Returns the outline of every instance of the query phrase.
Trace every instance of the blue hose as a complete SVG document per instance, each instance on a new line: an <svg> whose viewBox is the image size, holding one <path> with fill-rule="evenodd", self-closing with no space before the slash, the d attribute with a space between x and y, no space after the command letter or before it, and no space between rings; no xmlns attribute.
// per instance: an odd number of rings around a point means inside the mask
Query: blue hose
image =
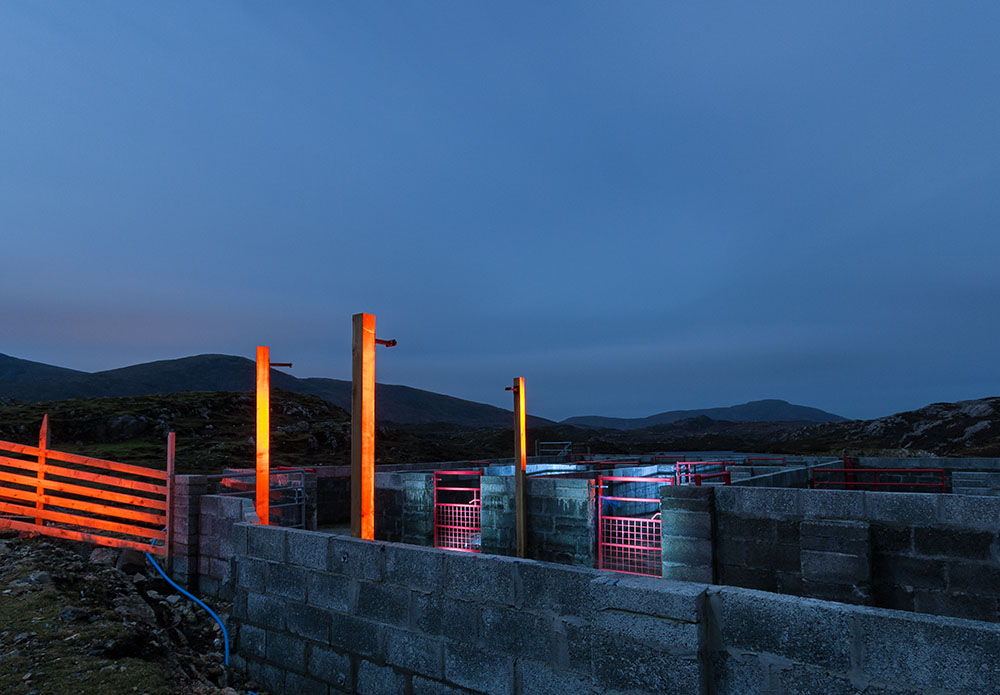
<svg viewBox="0 0 1000 695"><path fill-rule="evenodd" d="M207 611L220 627L222 631L224 639L224 646L225 666L229 667L229 642L228 633L222 621L212 609L199 599L181 587L172 580L159 565L148 552L144 552L145 556L162 577L173 587L182 594L195 602ZM155 545L155 539L152 544Z"/></svg>

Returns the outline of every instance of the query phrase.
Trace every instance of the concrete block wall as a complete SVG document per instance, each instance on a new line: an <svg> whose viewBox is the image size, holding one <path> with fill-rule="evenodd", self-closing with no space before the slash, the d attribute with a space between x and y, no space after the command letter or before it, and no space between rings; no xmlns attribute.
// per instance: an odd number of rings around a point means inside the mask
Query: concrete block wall
<svg viewBox="0 0 1000 695"><path fill-rule="evenodd" d="M819 519L802 521L800 525L800 563L803 595L846 603L871 604L870 527L869 522Z"/></svg>
<svg viewBox="0 0 1000 695"><path fill-rule="evenodd" d="M661 538L663 578L711 583L715 582L714 559L714 540L716 536L714 508L714 487L675 486L670 485L661 487Z"/></svg>
<svg viewBox="0 0 1000 695"><path fill-rule="evenodd" d="M229 630L235 646L231 662L273 693L449 695L636 695L670 693L701 695L859 695L926 692L944 695L996 693L1000 687L1000 625L833 603L737 588L621 575L527 560L461 553L285 529L240 524L235 527L232 584L234 600Z"/></svg>
<svg viewBox="0 0 1000 695"><path fill-rule="evenodd" d="M715 514L714 563L717 581L721 584L891 608L995 622L1000 619L1000 498L941 494L751 488L733 486L715 489L713 510ZM664 564L672 561L664 541Z"/></svg>
<svg viewBox="0 0 1000 695"><path fill-rule="evenodd" d="M527 520L529 553L533 559L591 567L594 563L596 540L596 509L595 490L591 480L584 478L539 478L528 478L526 493L528 507ZM514 505L515 479L505 476L483 476L481 484L482 506L481 516L483 552L504 555L516 555L516 525Z"/></svg>
<svg viewBox="0 0 1000 695"><path fill-rule="evenodd" d="M592 570L493 556L476 555L258 526L242 526L245 551L235 555L232 633L236 647L233 662L273 693L388 693L503 694L665 692L706 693L699 657L699 602L704 587L606 574Z"/></svg>
<svg viewBox="0 0 1000 695"><path fill-rule="evenodd" d="M224 581L230 565L229 561L233 553L233 524L248 522L259 523L253 500L247 498L215 495L204 495L199 498L199 517L198 554L197 558L198 576L197 588L202 593L229 599Z"/></svg>
<svg viewBox="0 0 1000 695"><path fill-rule="evenodd" d="M183 584L188 585L197 580L198 573L200 498L208 492L208 478L202 475L176 475L173 490L172 520L173 532L171 555L171 570L173 578Z"/></svg>
<svg viewBox="0 0 1000 695"><path fill-rule="evenodd" d="M705 615L708 642L719 647L711 653L711 693L750 695L886 695L962 693L976 695L1000 691L1000 625L822 601L728 587L708 588Z"/></svg>
<svg viewBox="0 0 1000 695"><path fill-rule="evenodd" d="M418 545L433 545L434 494L433 473L387 473L377 472L375 480L375 523L376 535L379 540L410 543Z"/></svg>
<svg viewBox="0 0 1000 695"><path fill-rule="evenodd" d="M1000 473L994 472L968 471L953 471L951 477L952 493L959 494L993 496L1000 496Z"/></svg>

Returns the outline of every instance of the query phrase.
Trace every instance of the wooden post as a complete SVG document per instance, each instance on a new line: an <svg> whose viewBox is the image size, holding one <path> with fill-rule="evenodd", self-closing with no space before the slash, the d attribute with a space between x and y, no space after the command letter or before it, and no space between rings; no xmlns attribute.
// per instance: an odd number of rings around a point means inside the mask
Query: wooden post
<svg viewBox="0 0 1000 695"><path fill-rule="evenodd" d="M42 512L44 508L45 484L45 471L47 455L46 454L50 444L49 435L49 417L46 412L43 417L39 435L39 453L37 459L38 464L37 477L36 502L36 511ZM46 521L40 516L35 519L36 524L44 526Z"/></svg>
<svg viewBox="0 0 1000 695"><path fill-rule="evenodd" d="M516 544L517 556L521 558L527 558L527 514L526 491L526 451L527 443L526 438L525 389L523 377L516 377L513 382L514 399L515 481Z"/></svg>
<svg viewBox="0 0 1000 695"><path fill-rule="evenodd" d="M175 432L169 432L167 436L167 462L166 471L167 475L166 486L166 537L165 542L167 571L169 575L172 571L173 546L172 548L174 521L173 512L174 508L173 499L174 490L176 437Z"/></svg>
<svg viewBox="0 0 1000 695"><path fill-rule="evenodd" d="M352 388L351 493L351 532L353 537L374 540L374 442L375 420L375 316L367 313L359 313L352 316L353 330L352 357Z"/></svg>
<svg viewBox="0 0 1000 695"><path fill-rule="evenodd" d="M260 524L269 525L269 497L270 493L269 482L269 433L270 397L269 381L270 363L268 346L257 346L256 381L256 498L255 506Z"/></svg>

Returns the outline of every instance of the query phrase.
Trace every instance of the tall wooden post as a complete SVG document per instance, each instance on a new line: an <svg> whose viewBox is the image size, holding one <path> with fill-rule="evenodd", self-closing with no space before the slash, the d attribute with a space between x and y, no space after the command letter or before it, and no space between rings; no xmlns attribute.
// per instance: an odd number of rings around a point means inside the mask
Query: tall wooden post
<svg viewBox="0 0 1000 695"><path fill-rule="evenodd" d="M166 537L165 541L167 570L168 574L172 571L174 515L174 503L173 496L174 492L176 437L175 432L169 432L167 436L167 462L166 471L167 475L166 486Z"/></svg>
<svg viewBox="0 0 1000 695"><path fill-rule="evenodd" d="M375 315L360 313L352 316L353 331L352 354L352 406L351 475L351 532L353 537L374 540L374 452L375 430Z"/></svg>
<svg viewBox="0 0 1000 695"><path fill-rule="evenodd" d="M269 480L269 454L270 432L269 422L270 408L270 394L269 381L270 363L268 346L257 346L256 363L256 498L255 506L260 524L269 525L269 497L270 493Z"/></svg>
<svg viewBox="0 0 1000 695"><path fill-rule="evenodd" d="M39 451L37 459L38 464L37 475L36 504L36 511L42 512L44 507L45 487L45 472L47 456L47 450L49 447L49 417L46 412L43 417L39 435ZM36 524L41 525L45 525L44 519L40 516L36 518Z"/></svg>
<svg viewBox="0 0 1000 695"><path fill-rule="evenodd" d="M525 390L524 377L516 377L513 382L514 401L515 455L515 503L516 525L516 541L517 557L527 558L527 514L526 491L526 450L527 444L526 435Z"/></svg>

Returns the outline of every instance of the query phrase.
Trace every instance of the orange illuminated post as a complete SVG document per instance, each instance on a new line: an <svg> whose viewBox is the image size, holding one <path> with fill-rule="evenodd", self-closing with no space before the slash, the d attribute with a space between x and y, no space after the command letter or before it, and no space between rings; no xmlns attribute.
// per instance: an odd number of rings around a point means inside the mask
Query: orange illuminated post
<svg viewBox="0 0 1000 695"><path fill-rule="evenodd" d="M526 492L526 452L527 448L526 435L525 391L523 377L516 377L511 389L514 393L515 483L516 540L517 556L523 558L527 558L527 515Z"/></svg>
<svg viewBox="0 0 1000 695"><path fill-rule="evenodd" d="M352 316L353 333L352 352L352 412L351 469L351 533L353 537L374 540L374 439L375 417L375 316L367 313L359 313Z"/></svg>
<svg viewBox="0 0 1000 695"><path fill-rule="evenodd" d="M44 504L45 470L47 457L47 451L50 445L49 436L49 418L48 413L44 414L39 436L39 451L37 459L38 466L37 473L36 510L40 515L43 512ZM45 525L44 519L41 515L36 518L36 524L41 525Z"/></svg>
<svg viewBox="0 0 1000 695"><path fill-rule="evenodd" d="M256 512L261 524L269 525L269 424L270 404L269 381L270 363L268 346L257 346L256 381Z"/></svg>

